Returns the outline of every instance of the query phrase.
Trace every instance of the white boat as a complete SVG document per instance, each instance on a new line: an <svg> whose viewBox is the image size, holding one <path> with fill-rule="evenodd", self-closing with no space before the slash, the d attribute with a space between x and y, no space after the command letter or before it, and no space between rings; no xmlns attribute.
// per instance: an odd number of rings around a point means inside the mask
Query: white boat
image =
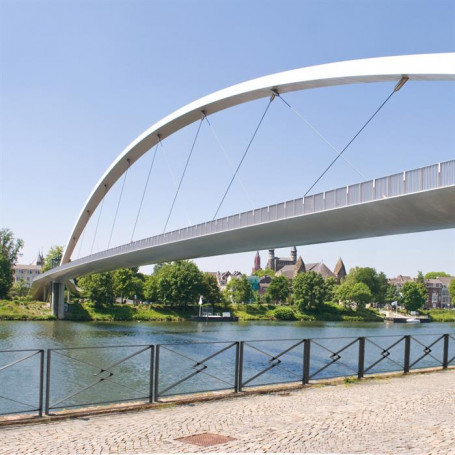
<svg viewBox="0 0 455 455"><path fill-rule="evenodd" d="M414 318L408 318L407 320L406 318L406 323L420 323L420 319Z"/></svg>

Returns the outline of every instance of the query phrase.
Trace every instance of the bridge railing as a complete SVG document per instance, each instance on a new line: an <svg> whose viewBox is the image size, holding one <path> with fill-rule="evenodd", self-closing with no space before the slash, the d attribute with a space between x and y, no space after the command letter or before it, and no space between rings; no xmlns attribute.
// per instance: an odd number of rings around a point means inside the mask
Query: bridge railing
<svg viewBox="0 0 455 455"><path fill-rule="evenodd" d="M44 376L44 350L12 351L0 351L0 356L14 356L0 368L0 374L11 373L1 379L0 415L43 413L43 397L45 414L68 409L115 403L135 402L150 403L190 394L216 392L236 393L258 387L283 384L305 385L334 378L361 379L368 375L398 372L406 373L418 369L455 367L455 334L421 334L361 337L285 339L118 346L99 346L51 349L47 350L46 374ZM26 365L32 359L38 359L38 363Z"/></svg>
<svg viewBox="0 0 455 455"><path fill-rule="evenodd" d="M455 160L445 162L352 185L260 208L174 231L145 239L145 243L139 243L138 248L145 245L156 246L170 241L177 241L225 231L312 213L398 196L455 184ZM135 247L134 243L128 246L129 250ZM111 254L115 253L115 249L111 249Z"/></svg>
<svg viewBox="0 0 455 455"><path fill-rule="evenodd" d="M455 160L445 162L348 186L260 208L182 229L145 239L145 244L140 241L138 248L145 245L156 246L170 241L177 241L244 227L317 212L407 194L455 184ZM115 249L109 250L114 253ZM134 247L134 243L129 248Z"/></svg>
<svg viewBox="0 0 455 455"><path fill-rule="evenodd" d="M251 226L303 215L310 214L402 195L439 188L455 184L455 159L437 164L339 188L332 190L237 214L158 235L96 253L61 266L62 269L90 261L118 255L119 254L179 241ZM43 274L37 279L47 276Z"/></svg>

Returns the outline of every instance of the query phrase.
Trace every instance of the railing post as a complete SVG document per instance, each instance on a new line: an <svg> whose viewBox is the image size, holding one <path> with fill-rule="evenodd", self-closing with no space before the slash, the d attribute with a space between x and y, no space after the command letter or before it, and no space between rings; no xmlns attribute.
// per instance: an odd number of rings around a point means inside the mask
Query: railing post
<svg viewBox="0 0 455 455"><path fill-rule="evenodd" d="M304 348L303 369L303 381L302 381L304 385L309 383L310 377L310 355L311 343L311 339L305 339L304 342Z"/></svg>
<svg viewBox="0 0 455 455"><path fill-rule="evenodd" d="M242 390L243 376L243 362L244 346L244 342L240 341L237 346L236 355L236 373L237 371L236 380L236 392L241 392Z"/></svg>
<svg viewBox="0 0 455 455"><path fill-rule="evenodd" d="M154 369L155 352L154 345L150 345L150 360L149 381L149 402L152 403L155 401L154 396L154 385L155 367Z"/></svg>
<svg viewBox="0 0 455 455"><path fill-rule="evenodd" d="M239 391L239 376L238 378L239 372L239 362L240 350L240 346L239 342L236 342L235 361L235 375L234 379L235 383L234 388L235 393L238 393Z"/></svg>
<svg viewBox="0 0 455 455"><path fill-rule="evenodd" d="M156 345L155 362L155 368L154 389L154 400L157 402L159 398L159 362L160 348L160 344Z"/></svg>
<svg viewBox="0 0 455 455"><path fill-rule="evenodd" d="M359 346L358 365L358 379L362 379L364 377L364 373L365 353L365 337L360 337L358 338L359 342Z"/></svg>
<svg viewBox="0 0 455 455"><path fill-rule="evenodd" d="M39 349L40 361L40 366L39 387L39 403L38 408L39 416L41 417L43 413L43 398L44 376L44 351L42 348L40 351Z"/></svg>
<svg viewBox="0 0 455 455"><path fill-rule="evenodd" d="M448 365L449 344L449 334L444 334L443 337L444 337L443 356L443 369L447 369Z"/></svg>
<svg viewBox="0 0 455 455"><path fill-rule="evenodd" d="M47 358L46 379L46 386L45 407L45 414L49 416L50 396L50 391L51 361L51 349L47 349Z"/></svg>
<svg viewBox="0 0 455 455"><path fill-rule="evenodd" d="M411 339L411 335L407 335L403 338L405 339L404 358L404 373L409 373L410 369L410 353Z"/></svg>

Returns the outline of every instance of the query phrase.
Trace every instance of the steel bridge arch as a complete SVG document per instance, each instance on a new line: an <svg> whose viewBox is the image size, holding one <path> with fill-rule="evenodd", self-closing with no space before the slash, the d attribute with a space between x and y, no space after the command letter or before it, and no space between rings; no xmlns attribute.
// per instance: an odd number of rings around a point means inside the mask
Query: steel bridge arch
<svg viewBox="0 0 455 455"><path fill-rule="evenodd" d="M215 92L199 99L175 111L154 124L127 146L106 171L92 191L84 205L73 228L62 257L61 265L68 263L76 245L85 227L103 198L128 168L161 140L200 119L202 115L208 115L251 101L271 96L274 90L280 94L295 91L341 85L393 81L399 81L403 76L415 81L455 81L455 53L440 53L397 56L345 61L301 68L253 79Z"/></svg>

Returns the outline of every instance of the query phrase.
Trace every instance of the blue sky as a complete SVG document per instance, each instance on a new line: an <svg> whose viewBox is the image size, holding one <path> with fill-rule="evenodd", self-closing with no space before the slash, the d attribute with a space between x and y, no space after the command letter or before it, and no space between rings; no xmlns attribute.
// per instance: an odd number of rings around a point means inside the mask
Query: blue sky
<svg viewBox="0 0 455 455"><path fill-rule="evenodd" d="M82 1L0 0L0 227L8 227L26 242L21 262L30 263L40 249L46 252L51 245L65 244L78 213L94 185L123 148L156 121L185 104L214 91L255 77L306 66L356 58L455 51L455 1L322 1L226 1L138 1ZM409 83L396 94L345 155L369 179L454 158L455 87L454 83ZM302 196L333 157L333 152L282 102L275 100L239 173L248 195L236 180L219 215L226 215L261 206ZM332 268L341 255L348 268L356 265L371 266L392 276L440 269L455 274L455 230L449 230L310 246L298 248L305 262L323 261ZM327 88L290 94L285 97L337 147L342 148L394 87L391 83ZM232 174L211 129L203 125L168 227L172 229L211 219ZM176 186L172 174L178 181L198 125L192 125L165 141L157 156L134 239L162 232ZM239 160L268 101L260 100L211 116L211 123L233 163ZM129 172L111 245L129 242L152 155L147 153ZM118 184L107 196L95 239L96 213L87 229L81 248L77 247L74 257L106 248L120 189ZM254 252L197 260L202 270L251 270ZM357 182L362 179L341 159L313 191L318 192Z"/></svg>

